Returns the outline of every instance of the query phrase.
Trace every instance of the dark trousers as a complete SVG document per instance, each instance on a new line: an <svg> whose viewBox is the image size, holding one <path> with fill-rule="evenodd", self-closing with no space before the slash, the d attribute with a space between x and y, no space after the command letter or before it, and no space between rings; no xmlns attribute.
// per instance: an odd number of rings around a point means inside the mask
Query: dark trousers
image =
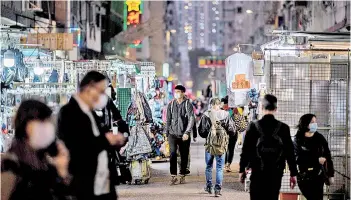
<svg viewBox="0 0 351 200"><path fill-rule="evenodd" d="M179 149L180 156L181 162L180 167L181 165L180 174L185 176L188 163L189 152L190 146L190 138L186 141L181 140L183 139L172 135L169 135L168 139L170 147L170 171L171 175L177 175L177 149Z"/></svg>
<svg viewBox="0 0 351 200"><path fill-rule="evenodd" d="M252 171L252 173L250 179L250 199L253 200L277 200L279 199L279 195L283 173L284 172L270 172L272 173L264 172L258 172Z"/></svg>
<svg viewBox="0 0 351 200"><path fill-rule="evenodd" d="M231 164L233 160L234 156L234 152L236 143L238 138L238 134L237 134L233 136L230 136L229 139L228 148L225 158L225 164Z"/></svg>
<svg viewBox="0 0 351 200"><path fill-rule="evenodd" d="M316 176L312 178L311 178L308 180L298 180L298 184L299 188L303 195L307 200L323 200L323 193L324 181L323 176Z"/></svg>

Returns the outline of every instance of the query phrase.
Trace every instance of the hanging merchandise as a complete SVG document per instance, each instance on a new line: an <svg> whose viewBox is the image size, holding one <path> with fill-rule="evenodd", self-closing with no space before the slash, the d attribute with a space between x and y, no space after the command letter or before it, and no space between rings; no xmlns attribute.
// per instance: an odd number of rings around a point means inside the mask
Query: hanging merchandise
<svg viewBox="0 0 351 200"><path fill-rule="evenodd" d="M231 93L227 95L232 95L233 102L229 101L229 106L232 107L239 106L243 106L247 104L247 93L251 87L251 80L253 79L252 64L252 58L242 53L236 53L226 58L226 73L227 87Z"/></svg>

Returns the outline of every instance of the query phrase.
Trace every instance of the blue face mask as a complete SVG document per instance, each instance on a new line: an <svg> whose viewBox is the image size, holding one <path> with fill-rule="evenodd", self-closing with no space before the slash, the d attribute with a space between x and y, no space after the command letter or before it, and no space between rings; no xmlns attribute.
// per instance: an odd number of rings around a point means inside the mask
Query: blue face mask
<svg viewBox="0 0 351 200"><path fill-rule="evenodd" d="M317 123L310 123L309 127L310 131L308 132L312 133L315 133L317 131L318 127Z"/></svg>

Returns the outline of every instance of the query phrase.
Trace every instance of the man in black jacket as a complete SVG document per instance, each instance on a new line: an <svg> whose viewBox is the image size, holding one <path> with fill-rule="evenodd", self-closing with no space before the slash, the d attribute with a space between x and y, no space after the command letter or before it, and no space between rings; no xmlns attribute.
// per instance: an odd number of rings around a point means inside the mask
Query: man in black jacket
<svg viewBox="0 0 351 200"><path fill-rule="evenodd" d="M167 110L167 115L166 132L170 146L170 165L171 181L171 185L174 185L178 181L177 176L177 149L179 148L181 159L180 180L180 184L185 183L185 178L188 161L189 152L190 144L190 136L192 133L192 129L195 121L194 116L193 107L189 100L185 98L185 87L181 85L177 85L175 88L175 100L169 103Z"/></svg>
<svg viewBox="0 0 351 200"><path fill-rule="evenodd" d="M124 143L125 139L122 134L114 135L112 133L100 134L100 129L93 116L92 111L97 108L106 97L105 91L107 87L107 81L104 75L95 71L91 71L83 78L79 86L79 92L71 98L68 104L62 107L59 114L58 121L58 135L65 143L70 153L71 161L70 159L69 170L73 177L71 184L73 196L80 200L93 200L98 199L115 200L117 197L114 184L111 184L110 175L111 175L108 162L108 150Z"/></svg>
<svg viewBox="0 0 351 200"><path fill-rule="evenodd" d="M250 179L250 194L251 200L258 200L262 199L273 200L278 200L283 173L287 161L289 166L290 174L290 184L291 188L295 188L296 182L297 168L294 153L294 148L290 133L289 126L273 118L277 108L277 98L272 95L266 95L262 101L262 110L264 115L262 119L256 122L250 124L245 137L240 162L240 180L244 182L246 171L249 167L252 171ZM276 143L277 146L271 146L270 151L264 151L269 148L258 148L257 146L264 143L262 138L263 134L267 138L273 138L273 134L279 137L274 137L279 141L280 146ZM265 165L264 163L272 158L268 156L274 156L276 155L281 155L276 157L278 159ZM281 153L273 154L276 152L280 152Z"/></svg>

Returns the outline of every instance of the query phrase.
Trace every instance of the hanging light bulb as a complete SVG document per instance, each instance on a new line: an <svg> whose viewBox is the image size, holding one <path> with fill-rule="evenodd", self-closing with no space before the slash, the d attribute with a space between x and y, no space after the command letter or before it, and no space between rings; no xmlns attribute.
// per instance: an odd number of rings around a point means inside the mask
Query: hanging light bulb
<svg viewBox="0 0 351 200"><path fill-rule="evenodd" d="M13 51L9 49L10 50L7 50L4 54L4 56L3 63L5 67L14 67L15 65L15 56Z"/></svg>

